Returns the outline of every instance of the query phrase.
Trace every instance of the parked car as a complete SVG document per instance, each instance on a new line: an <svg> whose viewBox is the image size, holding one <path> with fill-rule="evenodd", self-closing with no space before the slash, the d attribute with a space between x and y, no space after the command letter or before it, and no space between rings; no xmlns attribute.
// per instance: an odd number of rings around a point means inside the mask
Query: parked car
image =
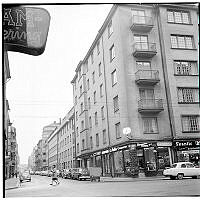
<svg viewBox="0 0 200 200"><path fill-rule="evenodd" d="M49 169L47 176L50 177L52 176L52 173Z"/></svg>
<svg viewBox="0 0 200 200"><path fill-rule="evenodd" d="M86 168L73 168L71 173L72 179L83 180L90 179L90 175L88 169Z"/></svg>
<svg viewBox="0 0 200 200"><path fill-rule="evenodd" d="M163 171L163 175L167 177L170 177L170 179L183 179L183 177L189 177L196 178L200 178L200 169L199 167L195 167L192 163L188 162L177 162L179 163L174 163L171 167L166 169Z"/></svg>
<svg viewBox="0 0 200 200"><path fill-rule="evenodd" d="M29 181L30 183L31 179L31 175L30 175L29 171L23 171L25 172L21 173L20 178L21 181Z"/></svg>
<svg viewBox="0 0 200 200"><path fill-rule="evenodd" d="M42 171L41 174L43 176L47 176L48 175L48 171Z"/></svg>
<svg viewBox="0 0 200 200"><path fill-rule="evenodd" d="M71 169L64 169L63 174L63 176L61 177L71 179Z"/></svg>

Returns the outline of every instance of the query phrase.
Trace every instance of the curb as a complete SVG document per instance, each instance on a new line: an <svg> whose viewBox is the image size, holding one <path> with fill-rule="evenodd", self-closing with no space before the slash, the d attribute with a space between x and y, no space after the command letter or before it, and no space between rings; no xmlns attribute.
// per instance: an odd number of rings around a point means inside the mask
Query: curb
<svg viewBox="0 0 200 200"><path fill-rule="evenodd" d="M19 186L15 186L13 187L7 188L4 190L10 190L14 189L19 188Z"/></svg>

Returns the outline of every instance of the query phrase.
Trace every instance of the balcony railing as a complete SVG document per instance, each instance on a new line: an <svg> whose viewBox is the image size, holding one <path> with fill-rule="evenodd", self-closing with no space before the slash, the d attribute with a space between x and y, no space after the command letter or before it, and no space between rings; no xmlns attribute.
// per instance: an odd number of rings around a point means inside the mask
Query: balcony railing
<svg viewBox="0 0 200 200"><path fill-rule="evenodd" d="M147 16L143 16L133 15L131 19L131 27L130 27L132 31L136 31L149 32L153 27L153 21L152 17Z"/></svg>
<svg viewBox="0 0 200 200"><path fill-rule="evenodd" d="M143 58L151 58L156 55L157 51L156 50L156 45L155 43L141 42L136 42L133 46L133 56Z"/></svg>
<svg viewBox="0 0 200 200"><path fill-rule="evenodd" d="M138 111L141 113L158 113L164 110L163 105L162 99L140 99L138 102Z"/></svg>
<svg viewBox="0 0 200 200"><path fill-rule="evenodd" d="M136 79L136 83L140 85L154 85L158 83L160 81L159 76L159 71L157 70L138 70L135 74Z"/></svg>

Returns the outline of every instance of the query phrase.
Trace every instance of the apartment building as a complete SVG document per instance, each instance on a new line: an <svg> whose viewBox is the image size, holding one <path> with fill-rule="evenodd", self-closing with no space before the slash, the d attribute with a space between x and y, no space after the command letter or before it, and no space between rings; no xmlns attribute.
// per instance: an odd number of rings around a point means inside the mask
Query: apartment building
<svg viewBox="0 0 200 200"><path fill-rule="evenodd" d="M35 163L36 171L41 171L42 169L42 139L40 139L37 144L37 147L35 153Z"/></svg>
<svg viewBox="0 0 200 200"><path fill-rule="evenodd" d="M60 125L60 123L56 123L56 121L54 121L54 122L44 127L43 126L42 139L42 168L43 170L47 170L48 168L48 151L47 146L48 148L47 141L48 138L54 130Z"/></svg>
<svg viewBox="0 0 200 200"><path fill-rule="evenodd" d="M75 152L75 146L74 127L74 108L72 107L71 109L64 118L59 128L57 133L58 135L58 169L62 170L65 169L70 168L74 168L76 167Z"/></svg>
<svg viewBox="0 0 200 200"><path fill-rule="evenodd" d="M158 5L148 4L121 4L113 6L86 55L76 68L74 77L71 82L73 87L76 139L76 153L79 166L87 167L92 166L98 166L102 168L102 175L126 175L142 173L146 175L155 175L176 160L183 160L184 155L197 158L194 162L199 162L199 148L200 130L199 126L198 73L197 65L198 59L198 36L197 7L190 5L162 4ZM189 152L181 151L180 146Z"/></svg>

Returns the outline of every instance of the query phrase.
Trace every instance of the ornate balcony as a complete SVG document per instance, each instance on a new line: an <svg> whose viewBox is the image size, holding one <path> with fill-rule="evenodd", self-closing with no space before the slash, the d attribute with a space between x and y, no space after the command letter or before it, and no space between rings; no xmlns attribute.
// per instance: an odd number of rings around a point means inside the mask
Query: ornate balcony
<svg viewBox="0 0 200 200"><path fill-rule="evenodd" d="M156 84L160 81L159 76L159 71L157 70L138 70L135 74L136 80L135 80L138 85L146 86L149 85L147 86L152 86Z"/></svg>
<svg viewBox="0 0 200 200"><path fill-rule="evenodd" d="M140 112L142 114L156 114L164 110L163 105L162 99L142 99L138 101L138 112Z"/></svg>
<svg viewBox="0 0 200 200"><path fill-rule="evenodd" d="M153 21L152 17L145 16L141 16L135 15L133 16L132 16L131 20L131 24L130 28L132 31L143 32L147 32L151 31L151 30L153 27Z"/></svg>
<svg viewBox="0 0 200 200"><path fill-rule="evenodd" d="M154 43L142 42L138 42L134 44L133 47L133 56L139 58L151 58L157 54L156 48L156 44Z"/></svg>

